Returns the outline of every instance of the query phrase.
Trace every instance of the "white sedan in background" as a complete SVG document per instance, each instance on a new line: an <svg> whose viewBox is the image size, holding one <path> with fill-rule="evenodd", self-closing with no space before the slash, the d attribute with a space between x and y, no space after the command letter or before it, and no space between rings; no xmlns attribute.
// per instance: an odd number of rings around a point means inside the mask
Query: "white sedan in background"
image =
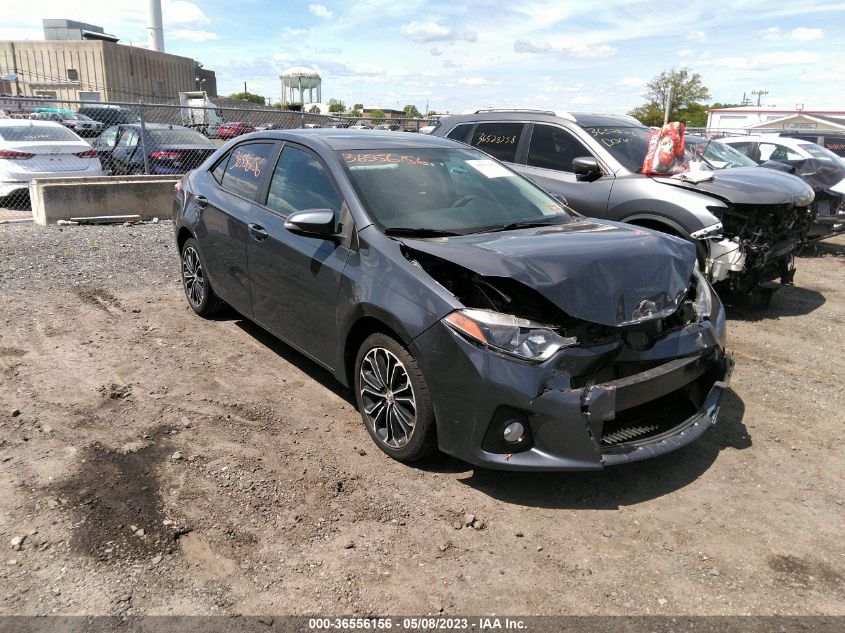
<svg viewBox="0 0 845 633"><path fill-rule="evenodd" d="M0 123L0 198L27 191L29 182L35 178L78 176L85 177L103 175L97 151L72 131L60 124L48 121L17 119L2 119Z"/></svg>

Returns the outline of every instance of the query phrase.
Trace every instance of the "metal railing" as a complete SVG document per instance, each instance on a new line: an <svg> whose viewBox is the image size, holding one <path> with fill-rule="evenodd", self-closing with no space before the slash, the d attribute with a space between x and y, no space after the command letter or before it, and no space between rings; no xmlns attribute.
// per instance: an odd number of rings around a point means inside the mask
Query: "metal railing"
<svg viewBox="0 0 845 633"><path fill-rule="evenodd" d="M29 208L28 186L31 179L38 177L163 174L182 174L195 168L225 142L240 135L267 129L328 128L379 129L397 132L416 132L435 121L429 119L352 116L340 113L330 115L265 107L218 107L213 104L202 105L154 104L139 102L98 102L20 99L6 97L0 106L0 136L0 208Z"/></svg>

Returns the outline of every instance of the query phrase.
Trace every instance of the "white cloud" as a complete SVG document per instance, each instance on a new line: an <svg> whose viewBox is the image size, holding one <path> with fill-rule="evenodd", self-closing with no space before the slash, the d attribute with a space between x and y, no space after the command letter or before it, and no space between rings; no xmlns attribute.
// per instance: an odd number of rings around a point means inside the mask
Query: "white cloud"
<svg viewBox="0 0 845 633"><path fill-rule="evenodd" d="M220 39L218 34L210 31L190 29L172 29L166 32L168 37L177 40L182 40L196 42L205 42Z"/></svg>
<svg viewBox="0 0 845 633"><path fill-rule="evenodd" d="M316 16L329 20L333 18L334 13L323 4L309 4L308 8L311 13Z"/></svg>
<svg viewBox="0 0 845 633"><path fill-rule="evenodd" d="M765 40L772 41L777 41L783 39L783 34L781 30L777 27L770 27L760 32L760 34Z"/></svg>
<svg viewBox="0 0 845 633"><path fill-rule="evenodd" d="M681 58L685 58L690 56L694 53L694 49L683 49L676 51L675 55Z"/></svg>
<svg viewBox="0 0 845 633"><path fill-rule="evenodd" d="M785 33L777 27L770 27L760 32L761 36L768 41L780 41L784 40L803 41L813 41L823 39L825 34L824 30L820 28L814 28L798 27L790 31Z"/></svg>
<svg viewBox="0 0 845 633"><path fill-rule="evenodd" d="M467 31L463 33L463 39L468 42L476 42L478 38L477 32L473 31Z"/></svg>
<svg viewBox="0 0 845 633"><path fill-rule="evenodd" d="M792 30L790 34L790 39L801 41L807 41L820 40L824 38L824 31L819 28L811 28L799 27Z"/></svg>
<svg viewBox="0 0 845 633"><path fill-rule="evenodd" d="M481 77L472 77L468 78L463 78L458 81L458 85L471 86L493 86L502 85L503 81L491 81Z"/></svg>
<svg viewBox="0 0 845 633"><path fill-rule="evenodd" d="M698 30L687 32L686 39L692 42L701 43L706 42L708 38L706 32Z"/></svg>
<svg viewBox="0 0 845 633"><path fill-rule="evenodd" d="M558 54L562 56L574 57L580 59L610 57L616 55L618 51L615 47L606 44L586 45L573 45L561 47L557 47L545 42L535 42L527 40L517 40L514 44L513 49L516 53L539 54Z"/></svg>
<svg viewBox="0 0 845 633"><path fill-rule="evenodd" d="M820 55L807 51L782 51L757 55L750 57L724 57L713 59L702 58L699 63L706 66L736 70L767 70L776 66L801 65L811 65L819 63L821 59Z"/></svg>
<svg viewBox="0 0 845 633"><path fill-rule="evenodd" d="M637 77L624 77L616 82L615 85L618 87L623 87L627 88L640 87L645 85L646 81L645 79Z"/></svg>
<svg viewBox="0 0 845 633"><path fill-rule="evenodd" d="M617 48L604 44L599 45L580 45L570 46L563 49L563 53L570 56L581 59L592 58L602 58L615 56L618 53Z"/></svg>
<svg viewBox="0 0 845 633"><path fill-rule="evenodd" d="M284 27L282 30L282 35L290 37L296 37L304 35L308 33L308 30L303 28L298 28Z"/></svg>
<svg viewBox="0 0 845 633"><path fill-rule="evenodd" d="M433 56L438 56L442 55L442 51L435 47L432 47L429 52Z"/></svg>
<svg viewBox="0 0 845 633"><path fill-rule="evenodd" d="M162 16L165 27L181 26L192 27L210 24L210 20L198 5L182 0L167 1L162 3Z"/></svg>
<svg viewBox="0 0 845 633"><path fill-rule="evenodd" d="M414 21L404 25L400 29L401 35L415 42L424 43L439 41L447 41L453 39L454 33L451 28L434 22L424 22Z"/></svg>

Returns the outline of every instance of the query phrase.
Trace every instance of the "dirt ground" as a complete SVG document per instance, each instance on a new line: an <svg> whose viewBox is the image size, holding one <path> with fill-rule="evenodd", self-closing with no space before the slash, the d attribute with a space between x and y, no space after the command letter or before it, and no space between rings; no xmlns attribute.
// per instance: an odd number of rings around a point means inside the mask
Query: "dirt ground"
<svg viewBox="0 0 845 633"><path fill-rule="evenodd" d="M844 464L845 236L830 241L800 260L795 286L779 290L767 312L729 311L729 345L736 356L736 371L718 424L692 445L665 457L595 473L519 474L480 470L442 456L413 468L390 460L372 444L346 392L318 367L236 315L205 322L191 312L176 280L177 262L167 226L122 227L57 229L31 226L0 226L0 614L816 614L845 615ZM468 513L484 522L481 530L461 526ZM69 240L90 244L87 248L62 246Z"/></svg>

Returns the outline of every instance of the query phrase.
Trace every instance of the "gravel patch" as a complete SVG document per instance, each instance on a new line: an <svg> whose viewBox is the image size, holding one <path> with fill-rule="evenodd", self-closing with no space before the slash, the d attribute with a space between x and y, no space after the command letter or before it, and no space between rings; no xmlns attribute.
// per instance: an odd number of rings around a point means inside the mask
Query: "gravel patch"
<svg viewBox="0 0 845 633"><path fill-rule="evenodd" d="M77 226L0 225L0 291L21 290L52 290L95 283L101 287L128 288L179 282L179 267L171 221L167 220L156 224Z"/></svg>

